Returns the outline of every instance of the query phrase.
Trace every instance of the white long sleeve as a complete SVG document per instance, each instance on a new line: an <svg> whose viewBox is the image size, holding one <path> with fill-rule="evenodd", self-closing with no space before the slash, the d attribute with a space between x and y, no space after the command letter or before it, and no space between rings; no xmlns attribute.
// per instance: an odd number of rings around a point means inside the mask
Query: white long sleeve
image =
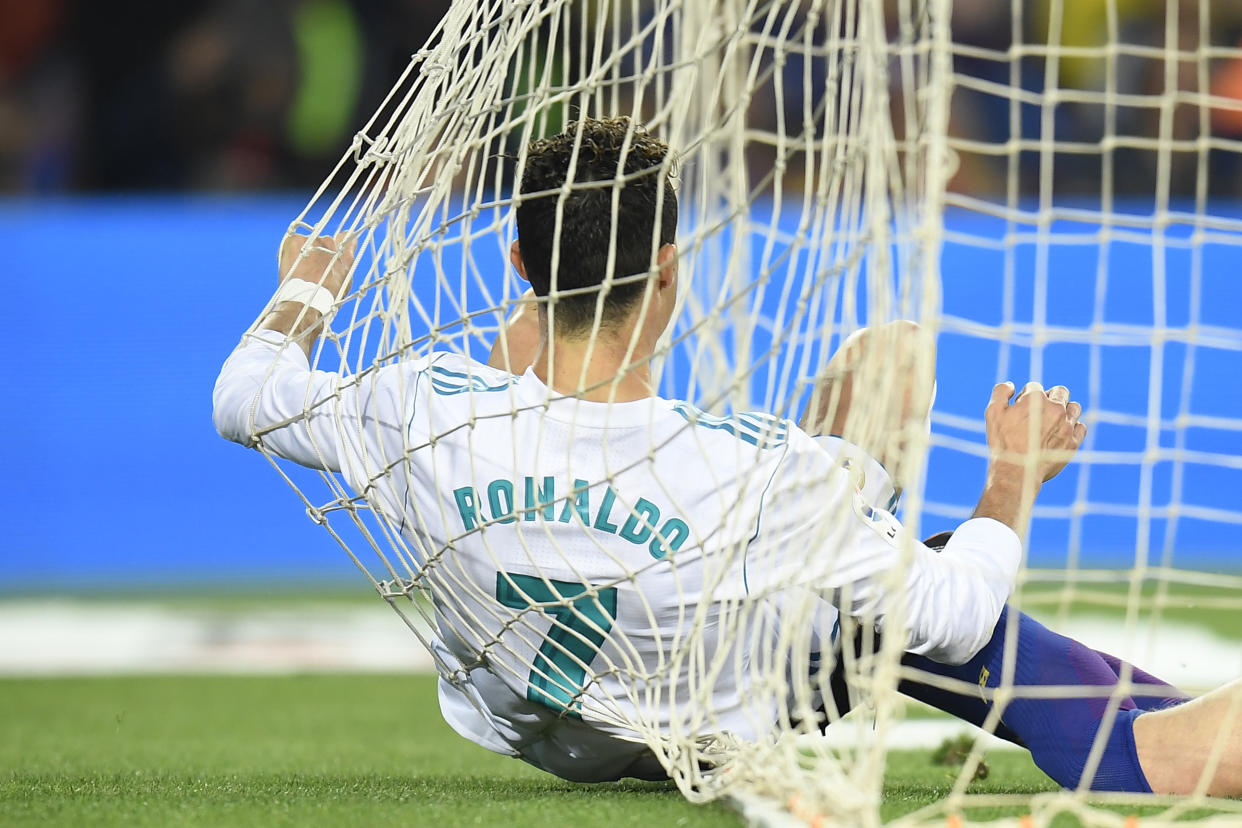
<svg viewBox="0 0 1242 828"><path fill-rule="evenodd" d="M915 546L915 559L906 580L906 622L908 629L907 651L947 664L962 664L971 659L991 638L1000 613L1011 594L1021 561L1021 544L1015 532L1006 525L988 518L974 518L960 525L945 548L939 554L920 543Z"/></svg>
<svg viewBox="0 0 1242 828"><path fill-rule="evenodd" d="M421 359L384 366L356 375L311 370L303 350L277 331L260 331L247 335L224 364L215 386L213 398L213 420L221 436L251 448L260 442L266 451L310 468L342 473L360 492L367 488L371 480L405 458L411 449L406 426L411 413L418 379L431 360Z"/></svg>
<svg viewBox="0 0 1242 828"><path fill-rule="evenodd" d="M261 440L265 448L280 456L306 466L336 472L341 470L340 440L331 424L341 405L337 390L342 378L337 374L311 371L303 350L279 332L261 330L247 335L226 361L217 379L213 393L213 421L218 432L228 440L252 447Z"/></svg>
<svg viewBox="0 0 1242 828"><path fill-rule="evenodd" d="M891 570L902 565L903 546L909 542L912 556L906 564L902 596L906 650L946 663L959 664L969 660L990 638L1002 608L1012 592L1021 560L1021 542L1010 527L988 518L970 519L959 527L944 550L938 553L907 535L905 527L889 512L873 507L848 473L832 466L834 459L818 459L802 446L794 446L785 468L793 472L774 484L765 499L764 531L748 551L747 578L751 589L780 590L783 583L814 589L829 597L842 613L888 627L887 615L898 598L891 593Z"/></svg>

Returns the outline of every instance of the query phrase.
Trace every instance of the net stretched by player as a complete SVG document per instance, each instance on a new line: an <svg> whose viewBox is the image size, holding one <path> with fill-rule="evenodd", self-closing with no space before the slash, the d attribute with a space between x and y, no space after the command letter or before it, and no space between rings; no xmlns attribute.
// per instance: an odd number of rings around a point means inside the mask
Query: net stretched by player
<svg viewBox="0 0 1242 828"><path fill-rule="evenodd" d="M435 600L441 710L456 731L486 748L521 758L564 778L583 781L661 777L665 768L630 722L759 740L778 715L769 692L736 666L780 651L780 618L789 601L814 597L809 646L835 647L840 614L884 627L888 572L900 561L904 529L887 510L895 493L879 464L901 448L848 434L850 401L866 396L858 354L878 345L892 349L892 364L925 343L917 326L893 325L862 335L834 358L835 383L818 393L801 426L761 414L715 417L655 393L649 363L675 311L677 197L670 184L668 147L626 119L584 120L527 148L511 262L536 297L508 325L488 367L452 353L436 353L350 377L310 369L308 357L334 299L348 290L352 249L330 238L285 241L274 309L228 358L215 387L215 423L223 436L309 466L339 473L428 557L419 575ZM1086 433L1066 388L995 386L985 415L991 462L977 509L938 550L916 542L900 592L905 624L885 633L904 636L907 666L982 687L969 697L907 679L899 689L980 725L1003 676L1006 633L1018 641L1013 686L1090 686L1103 691L1079 697L1014 697L1003 706L997 733L1027 746L1042 769L1062 785L1129 791L1187 792L1195 788L1219 738L1227 740L1208 793L1242 795L1242 683L1187 703L1176 689L1005 609L1019 567L1020 537L1040 485L1063 469ZM699 635L704 671L669 667L670 649L686 635ZM1106 715L1109 692L1124 671L1140 687ZM730 627L743 600L765 604L744 631ZM657 675L667 677L654 710L637 708ZM1087 755L1098 737L1105 745L1097 768L1084 780ZM897 407L903 419L927 404L916 391ZM865 465L864 481L844 467L843 453ZM686 710L702 683L710 685L706 702Z"/></svg>

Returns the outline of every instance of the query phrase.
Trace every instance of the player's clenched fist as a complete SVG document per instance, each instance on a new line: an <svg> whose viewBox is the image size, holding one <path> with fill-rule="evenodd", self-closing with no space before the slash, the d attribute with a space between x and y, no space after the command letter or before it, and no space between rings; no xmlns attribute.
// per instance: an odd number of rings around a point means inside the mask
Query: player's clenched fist
<svg viewBox="0 0 1242 828"><path fill-rule="evenodd" d="M334 236L323 235L312 238L290 233L282 241L279 256L280 283L290 279L297 279L324 287L338 299L348 292L350 285L350 273L355 254L356 238L349 238L342 246Z"/></svg>
<svg viewBox="0 0 1242 828"><path fill-rule="evenodd" d="M987 439L993 464L1018 466L1025 470L1033 465L1035 478L1041 482L1049 480L1062 470L1077 450L1086 434L1086 426L1078 420L1082 413L1081 405L1071 400L1068 389L1059 385L1045 391L1039 383L1031 382L1014 398L1015 386L1008 382L995 386L985 413Z"/></svg>

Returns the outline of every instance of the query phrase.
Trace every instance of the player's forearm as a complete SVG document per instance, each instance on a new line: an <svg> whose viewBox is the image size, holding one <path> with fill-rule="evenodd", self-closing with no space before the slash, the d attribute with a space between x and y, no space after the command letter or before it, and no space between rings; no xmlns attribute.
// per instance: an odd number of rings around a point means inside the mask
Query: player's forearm
<svg viewBox="0 0 1242 828"><path fill-rule="evenodd" d="M1041 483L1023 467L1007 463L993 463L989 469L985 486L972 517L993 519L1010 527L1019 535L1024 534L1029 521L1034 502Z"/></svg>
<svg viewBox="0 0 1242 828"><path fill-rule="evenodd" d="M279 303L266 316L259 327L265 330L270 330L285 334L298 343L309 360L314 343L322 332L323 322L321 314L314 309L299 302L288 301Z"/></svg>
<svg viewBox="0 0 1242 828"><path fill-rule="evenodd" d="M312 238L291 233L282 240L279 256L280 280L273 307L259 325L260 329L279 332L296 341L308 358L314 343L323 330L325 313L330 316L334 307L349 291L357 239L347 233L341 236L320 235Z"/></svg>

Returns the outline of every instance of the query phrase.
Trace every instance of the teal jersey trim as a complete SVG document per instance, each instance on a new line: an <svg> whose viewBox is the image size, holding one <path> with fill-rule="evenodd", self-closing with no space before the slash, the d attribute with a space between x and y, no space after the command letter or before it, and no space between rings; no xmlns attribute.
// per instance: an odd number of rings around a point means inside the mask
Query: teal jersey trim
<svg viewBox="0 0 1242 828"><path fill-rule="evenodd" d="M789 436L789 422L766 413L750 412L743 412L730 417L711 415L684 401L674 402L672 408L690 424L723 431L763 450L779 448L787 444Z"/></svg>
<svg viewBox="0 0 1242 828"><path fill-rule="evenodd" d="M414 426L414 420L418 412L417 402L419 384L426 375L426 369L414 371L411 380L413 392L409 395L410 405L409 417L405 429L405 440L407 447L410 443ZM406 525L406 519L412 509L410 498L410 486L406 485L403 501L404 510L398 534L403 533ZM407 460L410 456L407 448ZM426 561L419 560L420 565Z"/></svg>
<svg viewBox="0 0 1242 828"><path fill-rule="evenodd" d="M755 531L747 542L747 546L743 553L743 584L747 595L749 595L748 570L747 568L749 549L761 532L764 502L775 478L781 468L782 461L778 462L765 486L763 491L760 495L758 513L756 517Z"/></svg>
<svg viewBox="0 0 1242 828"><path fill-rule="evenodd" d="M448 396L471 392L478 392L482 393L508 390L516 378L512 376L501 384L489 384L479 377L455 371L433 364L428 369L432 389L439 395Z"/></svg>

